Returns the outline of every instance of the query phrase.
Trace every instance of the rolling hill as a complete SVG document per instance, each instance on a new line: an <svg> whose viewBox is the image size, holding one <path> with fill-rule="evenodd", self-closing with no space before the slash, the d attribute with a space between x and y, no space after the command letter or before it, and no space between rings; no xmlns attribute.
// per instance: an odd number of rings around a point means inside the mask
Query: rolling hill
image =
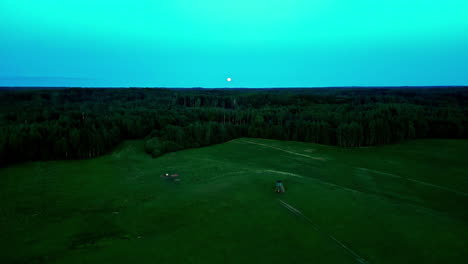
<svg viewBox="0 0 468 264"><path fill-rule="evenodd" d="M2 263L298 263L465 263L468 259L467 241L468 233L468 140L416 140L394 145L350 149L307 143L248 138L241 138L222 144L170 153L155 159L144 153L142 141L127 141L107 155L87 160L35 162L24 163L0 169L0 218ZM274 182L279 179L283 180L286 190L284 194L274 193ZM174 178L160 177L164 173L179 174Z"/></svg>

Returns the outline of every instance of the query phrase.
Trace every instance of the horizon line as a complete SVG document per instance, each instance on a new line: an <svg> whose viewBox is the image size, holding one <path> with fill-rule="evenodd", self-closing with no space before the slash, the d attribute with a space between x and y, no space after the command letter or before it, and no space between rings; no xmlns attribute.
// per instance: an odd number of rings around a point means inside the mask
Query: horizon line
<svg viewBox="0 0 468 264"><path fill-rule="evenodd" d="M455 88L468 88L468 85L403 85L399 86L298 86L286 87L288 86L280 87L216 87L212 88L206 87L175 87L153 86L0 86L0 89L11 88L15 89L28 88L49 88L58 89L62 88L67 89L316 89L339 88L442 88L446 87Z"/></svg>

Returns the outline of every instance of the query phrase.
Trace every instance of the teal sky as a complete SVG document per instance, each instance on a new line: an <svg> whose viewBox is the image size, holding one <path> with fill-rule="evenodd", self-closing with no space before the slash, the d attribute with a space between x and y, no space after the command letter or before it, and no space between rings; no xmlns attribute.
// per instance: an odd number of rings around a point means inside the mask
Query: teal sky
<svg viewBox="0 0 468 264"><path fill-rule="evenodd" d="M417 0L238 0L137 0L127 1L67 0L0 0L0 86L83 86L204 87L269 87L427 85L468 85L468 0L425 1ZM225 81L230 76L233 82Z"/></svg>

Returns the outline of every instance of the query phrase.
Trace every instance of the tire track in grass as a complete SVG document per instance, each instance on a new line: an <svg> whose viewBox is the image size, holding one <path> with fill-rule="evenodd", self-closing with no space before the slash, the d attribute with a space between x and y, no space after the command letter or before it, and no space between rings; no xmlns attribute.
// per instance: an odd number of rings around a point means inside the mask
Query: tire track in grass
<svg viewBox="0 0 468 264"><path fill-rule="evenodd" d="M346 187L328 182L312 177L306 177L296 174L292 173L273 170L258 170L254 173L259 173L268 172L291 176L305 179L317 182L324 185L331 187L340 189L354 193L359 193L363 195L376 197L376 198L388 201L395 205L399 205L402 201L395 203L395 199L390 197L386 197L379 195L376 193L372 193L358 190ZM412 203L408 203L407 201L402 203L406 206L408 206L424 211L424 214L428 214L434 216L441 216L453 218L446 214L424 206Z"/></svg>
<svg viewBox="0 0 468 264"><path fill-rule="evenodd" d="M230 172L222 174L220 174L216 176L209 178L207 178L202 181L198 182L199 183L206 183L210 182L210 183L217 180L225 177L231 175L235 175L244 173L248 173L252 171L245 170L243 171L238 171Z"/></svg>
<svg viewBox="0 0 468 264"><path fill-rule="evenodd" d="M322 157L316 157L308 155L295 152L284 149L266 144L259 143L251 141L245 140L244 140L240 142L243 142L251 144L259 145L282 151L287 153L299 156L305 157L310 159L322 161L326 161L326 159Z"/></svg>
<svg viewBox="0 0 468 264"><path fill-rule="evenodd" d="M301 178L309 179L310 180L315 181L324 185L342 189L348 191L355 193L357 192L366 194L364 192L349 188L339 185L324 181L321 180L313 177L306 177L296 174L287 172L272 170L258 170L256 171L257 173L266 172L275 173L285 175Z"/></svg>
<svg viewBox="0 0 468 264"><path fill-rule="evenodd" d="M294 214L299 216L301 217L310 223L314 230L319 233L327 237L333 241L349 254L359 263L364 264L369 264L369 262L359 255L354 251L347 246L332 235L327 233L324 231L308 217L306 216L300 211L289 204L280 199L278 199L281 205L287 209Z"/></svg>
<svg viewBox="0 0 468 264"><path fill-rule="evenodd" d="M418 180L389 173L374 170L363 168L356 167L358 169L373 172L379 174L388 176L396 178L404 179L419 184L428 186L439 189L458 194L464 196L468 196L468 193L443 186ZM240 142L242 142L259 145L271 148L278 150L295 155L296 155L316 160L325 161L326 161L326 159L321 157L315 157L308 155L295 152L272 146L271 145L254 142L252 141L244 140Z"/></svg>
<svg viewBox="0 0 468 264"><path fill-rule="evenodd" d="M468 196L468 193L456 190L446 187L430 183L414 179L393 174L370 169L357 167L356 169L371 172L378 174L387 176L395 178L402 179L417 183L423 185L424 185L454 193L464 196Z"/></svg>
<svg viewBox="0 0 468 264"><path fill-rule="evenodd" d="M255 172L269 172L279 174L291 176L295 177L304 178L303 176L293 173L280 171L272 170L264 170L262 171L260 170Z"/></svg>

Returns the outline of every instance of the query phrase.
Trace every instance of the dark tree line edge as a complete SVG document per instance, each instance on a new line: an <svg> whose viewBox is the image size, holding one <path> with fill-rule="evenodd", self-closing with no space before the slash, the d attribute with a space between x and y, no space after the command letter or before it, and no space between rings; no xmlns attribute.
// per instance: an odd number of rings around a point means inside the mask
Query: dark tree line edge
<svg viewBox="0 0 468 264"><path fill-rule="evenodd" d="M123 140L145 138L145 150L154 157L174 151L211 145L242 137L250 137L310 142L347 147L372 146L400 142L407 139L426 138L468 138L468 88L346 89L83 89L68 89L40 90L0 90L0 165L4 166L16 162L39 160L92 158L108 152Z"/></svg>

